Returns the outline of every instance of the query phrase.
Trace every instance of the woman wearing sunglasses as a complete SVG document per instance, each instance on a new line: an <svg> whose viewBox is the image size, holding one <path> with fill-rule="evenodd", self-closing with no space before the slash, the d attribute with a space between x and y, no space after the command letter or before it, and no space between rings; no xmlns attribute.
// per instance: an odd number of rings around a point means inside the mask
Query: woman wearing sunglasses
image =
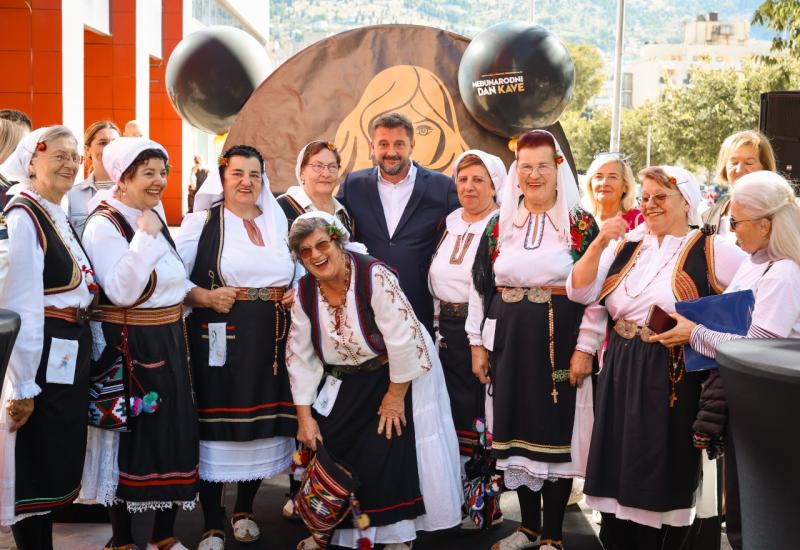
<svg viewBox="0 0 800 550"><path fill-rule="evenodd" d="M326 213L314 212L300 216L292 226L288 244L309 273L300 280L287 349L287 361L299 425L297 439L314 450L321 440L327 453L351 467L361 483L356 493L362 512L368 515L370 526L361 533L347 527L334 531L331 545L361 549L358 539L365 537L389 550L408 550L418 530L437 530L452 527L461 521L460 504L462 500L457 442L443 372L431 339L415 314L394 273L385 264L363 253L363 245L349 242L349 233L337 218ZM317 533L299 543L297 549L308 550L319 548ZM324 376L324 388L318 392Z"/></svg>
<svg viewBox="0 0 800 550"><path fill-rule="evenodd" d="M654 338L666 346L690 345L694 350L714 359L718 346L723 342L739 338L800 338L800 211L792 187L783 177L768 171L758 171L743 176L732 190L730 201L730 227L742 249L750 255L742 264L725 292L731 292L752 289L756 297L750 328L746 336L716 332L676 314L678 326ZM732 437L724 437L726 476L726 532L732 547L737 550L742 548L741 520L735 454ZM700 416L694 428L705 435L720 437L730 432L729 427L716 421L713 414ZM714 370L704 386L703 398L725 390L718 372ZM727 415L724 394L722 398L717 397L717 407L709 410Z"/></svg>
<svg viewBox="0 0 800 550"><path fill-rule="evenodd" d="M628 224L628 228L632 229L643 222L642 212L636 207L636 187L633 173L625 157L619 153L601 153L594 158L586 174L584 195L589 211L594 217L600 228L605 221L620 215Z"/></svg>
<svg viewBox="0 0 800 550"><path fill-rule="evenodd" d="M278 202L286 215L290 227L296 218L303 213L315 211L322 211L336 216L349 231L353 233L353 225L352 220L345 208L333 195L336 190L341 162L340 154L333 143L316 140L309 143L302 148L298 156L295 172L297 185L292 186L282 195L277 198Z"/></svg>
<svg viewBox="0 0 800 550"><path fill-rule="evenodd" d="M744 256L737 246L689 227L699 225L697 207L701 200L700 188L691 173L678 167L663 166L644 169L639 175L642 185L641 203L647 232L628 232L628 224L620 216L607 221L582 258L576 263L568 280L567 290L570 298L586 304L599 301L613 320L596 394L596 410L584 489L587 505L603 513L601 539L605 548L617 550L666 550L682 548L695 515L695 494L700 478L701 454L692 444L691 428L698 412L702 375L685 371L680 347L667 348L652 342L653 331L645 325L652 305L671 313L675 312L675 302L720 293L730 283ZM605 330L608 321L602 317L596 319L597 330Z"/></svg>
<svg viewBox="0 0 800 550"><path fill-rule="evenodd" d="M297 427L284 358L290 308L295 293L291 288L297 269L287 246L287 219L270 192L261 154L252 147L237 144L220 155L218 170L213 171L195 197L195 211L185 217L176 243L191 281L197 286L187 295L186 304L194 309L187 320L200 429L200 497L206 526L199 550L222 550L225 539L225 511L221 503L224 482L237 482L238 492L231 522L236 541L253 542L261 536L251 506L262 480L284 472L290 464Z"/></svg>

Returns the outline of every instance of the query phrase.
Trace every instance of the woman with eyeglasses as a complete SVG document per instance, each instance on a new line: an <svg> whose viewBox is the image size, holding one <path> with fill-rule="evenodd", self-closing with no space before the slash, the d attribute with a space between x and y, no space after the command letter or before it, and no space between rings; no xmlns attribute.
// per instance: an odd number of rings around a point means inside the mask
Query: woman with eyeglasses
<svg viewBox="0 0 800 550"><path fill-rule="evenodd" d="M695 494L700 478L701 455L692 442L692 425L698 413L702 374L685 371L681 347L665 347L652 342L653 330L647 326L650 309L655 306L674 314L676 302L720 293L729 285L744 256L735 245L690 227L699 225L697 207L701 200L699 185L688 171L673 166L649 167L638 174L642 185L641 203L647 232L628 232L628 223L620 218L608 220L580 260L575 265L566 285L569 297L584 304L597 302L605 308L613 324L598 381L595 416L584 490L587 505L603 514L601 538L605 548L619 550L666 550L682 548L695 515ZM608 323L604 315L595 319L597 330L604 330Z"/></svg>
<svg viewBox="0 0 800 550"><path fill-rule="evenodd" d="M322 211L336 216L351 233L353 229L353 222L345 208L334 196L338 181L341 162L340 154L333 143L320 140L315 140L305 145L298 154L295 172L297 184L288 188L286 192L277 199L287 218L290 227L296 218L303 213L315 211Z"/></svg>
<svg viewBox="0 0 800 550"><path fill-rule="evenodd" d="M239 488L231 520L235 540L244 543L257 541L261 535L253 513L253 502L263 479L283 473L291 463L297 426L285 362L285 349L290 320L288 313L295 295L292 285L297 270L287 245L287 220L270 191L262 155L251 146L235 145L221 154L218 165L195 196L195 211L184 218L176 244L194 286L185 303L193 309L187 320L200 430L200 498L206 523L199 550L222 550L225 545L225 511L222 504L223 484L235 481Z"/></svg>
<svg viewBox="0 0 800 550"><path fill-rule="evenodd" d="M0 467L4 473L0 487L0 525L11 526L18 549L53 549L51 511L70 504L78 497L86 448L89 365L92 340L88 322L88 309L97 290L90 261L60 205L61 200L71 187L82 162L76 137L64 125L36 129L24 138L2 166L4 177L30 185L9 202L0 232L11 256L0 298L0 307L19 313L21 325L4 377L0 399Z"/></svg>
<svg viewBox="0 0 800 550"><path fill-rule="evenodd" d="M722 342L742 338L800 338L800 211L792 187L783 177L768 171L758 171L744 175L732 190L729 203L730 225L741 248L749 255L736 273L726 292L732 292L750 289L754 292L756 300L748 333L744 336L717 332L690 321L678 314L672 315L679 321L676 327L654 338L665 346L691 345L692 349L708 357L715 358L717 348ZM742 549L741 521L735 453L729 427L717 419L728 417L721 377L715 369L704 385L703 396L707 402L708 413L699 416L694 428L704 441L714 438L723 439L726 474L726 533L733 549Z"/></svg>
<svg viewBox="0 0 800 550"><path fill-rule="evenodd" d="M562 524L574 477L583 477L592 423L592 380L584 380L591 372L592 358L604 331L589 332L583 329L584 305L568 300L564 284L571 269L598 233L597 225L591 215L580 207L578 187L568 162L553 135L540 129L524 133L517 142L516 159L509 171L499 214L491 219L484 230L475 258L466 329L471 347L472 370L482 384L491 384L486 403L487 424L492 437L492 449L507 488L518 492L522 517L521 528L493 545L493 550L512 550L536 547L549 550L563 549Z"/></svg>
<svg viewBox="0 0 800 550"><path fill-rule="evenodd" d="M98 191L110 189L114 184L104 167L102 161L102 153L104 148L114 140L120 137L120 130L113 121L98 121L90 125L86 130L84 136L84 144L86 157L90 172L87 178L73 186L67 195L67 209L69 218L79 235L82 235L89 211L89 203Z"/></svg>
<svg viewBox="0 0 800 550"><path fill-rule="evenodd" d="M720 150L717 163L716 178L718 183L732 190L739 178L749 173L764 170L776 172L776 164L774 152L768 138L760 132L751 130L747 130L733 133L725 139ZM730 192L719 198L714 206L703 213L703 222L716 228L717 234L735 242L735 233L729 224L730 216Z"/></svg>
<svg viewBox="0 0 800 550"><path fill-rule="evenodd" d="M600 153L593 161L587 171L584 195L589 211L594 217L600 227L608 220L619 215L628 223L628 228L632 229L643 222L642 212L636 207L636 188L633 173L624 156L618 153Z"/></svg>
<svg viewBox="0 0 800 550"><path fill-rule="evenodd" d="M331 457L350 468L361 483L355 494L363 514L369 515L369 527L358 533L346 519L332 535L331 545L362 549L364 537L388 550L409 550L418 530L438 530L455 526L461 521L460 504L462 500L457 443L442 368L430 336L417 318L394 273L388 266L364 253L364 246L349 242L349 232L336 217L320 211L299 216L290 230L289 245L308 271L298 285L298 297L292 311L292 323L287 350L287 362L298 419L297 439L313 450L322 444ZM320 533L316 532L299 543L298 550L320 549ZM311 511L325 517L326 509Z"/></svg>

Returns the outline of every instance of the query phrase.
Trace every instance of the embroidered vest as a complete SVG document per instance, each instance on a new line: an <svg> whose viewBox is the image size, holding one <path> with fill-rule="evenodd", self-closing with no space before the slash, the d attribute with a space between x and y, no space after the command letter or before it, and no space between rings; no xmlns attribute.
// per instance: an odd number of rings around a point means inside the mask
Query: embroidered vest
<svg viewBox="0 0 800 550"><path fill-rule="evenodd" d="M222 245L224 241L224 204L219 204L206 211L206 219L198 243L197 253L194 266L190 276L191 281L202 288L210 289L226 285L222 275L221 266Z"/></svg>
<svg viewBox="0 0 800 550"><path fill-rule="evenodd" d="M283 194L276 199L287 218L289 229L298 217L306 212L297 201L287 194ZM349 215L344 210L339 210L335 215L352 236L354 233L355 223Z"/></svg>
<svg viewBox="0 0 800 550"><path fill-rule="evenodd" d="M87 219L87 223L94 216L100 216L105 218L112 222L121 235L125 237L129 244L133 239L135 232L121 212L106 202L102 202L90 215ZM157 285L157 275L155 270L150 274L150 279L143 292L134 304L128 307L133 308L138 306L145 302L151 297L155 290ZM161 219L162 225L161 233L170 245L175 250L175 245L169 233L168 227L165 222ZM100 305L115 306L101 289L99 300Z"/></svg>
<svg viewBox="0 0 800 550"><path fill-rule="evenodd" d="M30 217L36 228L39 242L44 254L44 261L43 282L45 295L64 293L73 290L80 285L82 278L81 267L76 260L51 217L40 203L34 199L21 192L9 201L5 211L7 213L16 208L24 210ZM74 238L78 239L76 233Z"/></svg>
<svg viewBox="0 0 800 550"><path fill-rule="evenodd" d="M679 254L672 276L672 287L673 293L678 301L692 300L714 294L720 294L725 290L718 281L715 274L714 259L714 236L702 231L697 231ZM628 274L635 264L642 247L642 241L638 242L623 241L618 245L615 257L602 288L599 299L604 305L606 297L613 292Z"/></svg>
<svg viewBox="0 0 800 550"><path fill-rule="evenodd" d="M387 265L373 257L352 252L347 252L353 260L354 266L353 275L355 279L355 297L359 323L362 332L371 350L378 355L386 354L386 347L381 333L376 324L371 304L372 288L372 281L371 277L373 266L382 265L394 273ZM324 362L321 343L321 333L319 313L318 287L316 279L308 272L299 282L298 293L300 303L305 313L309 317L312 335L312 343L319 358Z"/></svg>

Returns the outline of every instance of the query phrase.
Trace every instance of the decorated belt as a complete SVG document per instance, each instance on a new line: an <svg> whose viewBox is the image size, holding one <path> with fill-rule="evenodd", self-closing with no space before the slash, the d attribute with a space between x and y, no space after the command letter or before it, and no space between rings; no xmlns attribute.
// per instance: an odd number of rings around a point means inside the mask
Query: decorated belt
<svg viewBox="0 0 800 550"><path fill-rule="evenodd" d="M143 326L152 326L167 325L183 319L183 307L181 303L176 305L160 308L124 308L109 306L98 306L93 312L91 318L95 321L105 322L122 325Z"/></svg>
<svg viewBox="0 0 800 550"><path fill-rule="evenodd" d="M371 372L377 370L387 364L388 360L388 356L384 354L384 355L377 356L362 363L357 365L340 365L324 364L324 368L325 372L330 374L337 378L338 378L343 374L352 374L362 372Z"/></svg>
<svg viewBox="0 0 800 550"><path fill-rule="evenodd" d="M638 336L646 343L650 343L651 339L655 334L650 328L638 326L635 322L620 319L615 322L614 327L615 332L621 337L629 340Z"/></svg>
<svg viewBox="0 0 800 550"><path fill-rule="evenodd" d="M502 300L506 303L516 303L521 301L526 295L529 301L535 303L548 303L553 295L562 296L566 296L566 288L562 286L550 286L523 288L524 287L501 287L496 287L497 292L501 293Z"/></svg>
<svg viewBox="0 0 800 550"><path fill-rule="evenodd" d="M456 318L466 318L468 314L468 303L457 303L442 301L440 301L440 315Z"/></svg>
<svg viewBox="0 0 800 550"><path fill-rule="evenodd" d="M264 301L280 301L283 297L285 292L285 288L275 287L254 288L237 288L236 300L247 301L255 301L259 300Z"/></svg>
<svg viewBox="0 0 800 550"><path fill-rule="evenodd" d="M88 322L91 316L92 312L91 308L74 307L62 308L57 308L50 306L46 306L44 309L44 313L45 317L62 319L70 323L82 326Z"/></svg>

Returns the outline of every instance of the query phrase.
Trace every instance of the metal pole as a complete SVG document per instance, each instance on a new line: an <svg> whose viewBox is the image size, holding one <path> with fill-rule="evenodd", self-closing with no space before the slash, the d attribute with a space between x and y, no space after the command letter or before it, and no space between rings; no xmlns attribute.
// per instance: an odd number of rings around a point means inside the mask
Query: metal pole
<svg viewBox="0 0 800 550"><path fill-rule="evenodd" d="M531 23L535 25L535 16L536 0L530 0L530 5L529 18Z"/></svg>
<svg viewBox="0 0 800 550"><path fill-rule="evenodd" d="M652 125L648 125L647 137L646 148L646 162L645 166L647 167L651 166L651 155L652 133Z"/></svg>
<svg viewBox="0 0 800 550"><path fill-rule="evenodd" d="M614 79L613 85L614 87L612 107L612 117L611 124L610 145L609 150L613 152L619 151L620 144L621 122L621 96L622 74L623 37L624 27L624 0L618 0L616 37Z"/></svg>

